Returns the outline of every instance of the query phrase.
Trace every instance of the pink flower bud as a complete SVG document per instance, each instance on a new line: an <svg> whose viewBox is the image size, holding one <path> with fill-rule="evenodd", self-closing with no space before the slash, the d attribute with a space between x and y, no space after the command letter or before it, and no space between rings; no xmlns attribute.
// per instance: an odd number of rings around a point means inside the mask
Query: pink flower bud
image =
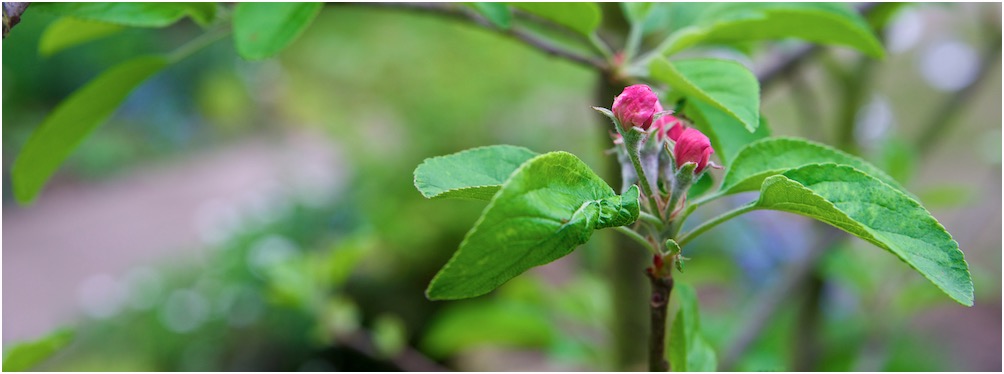
<svg viewBox="0 0 1004 374"><path fill-rule="evenodd" d="M682 122L677 118L671 115L664 115L654 122L653 126L662 129L668 137L674 141L678 140L684 129Z"/></svg>
<svg viewBox="0 0 1004 374"><path fill-rule="evenodd" d="M698 163L694 173L700 173L708 164L710 156L714 151L707 136L706 136L698 130L693 128L686 128L678 137L675 147L674 152L675 161L678 168L686 163L691 162Z"/></svg>
<svg viewBox="0 0 1004 374"><path fill-rule="evenodd" d="M652 123L654 114L661 110L657 95L646 85L640 84L626 87L621 94L616 97L612 106L612 111L626 131L633 127L640 127L643 129L648 129Z"/></svg>

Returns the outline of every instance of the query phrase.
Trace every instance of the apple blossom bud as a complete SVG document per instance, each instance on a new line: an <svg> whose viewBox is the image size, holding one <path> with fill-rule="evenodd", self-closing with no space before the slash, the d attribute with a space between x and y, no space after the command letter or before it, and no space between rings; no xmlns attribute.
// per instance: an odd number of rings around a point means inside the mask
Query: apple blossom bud
<svg viewBox="0 0 1004 374"><path fill-rule="evenodd" d="M616 97L612 106L612 111L625 130L628 130L633 127L639 127L643 129L647 129L651 126L654 114L661 111L661 106L658 101L658 96L646 85L640 84L626 87L621 94Z"/></svg>
<svg viewBox="0 0 1004 374"><path fill-rule="evenodd" d="M706 136L698 130L693 128L686 128L678 137L674 150L675 161L678 168L689 162L693 162L697 164L695 174L701 173L708 164L710 156L714 151L707 136Z"/></svg>
<svg viewBox="0 0 1004 374"><path fill-rule="evenodd" d="M684 127L681 120L672 115L667 114L654 121L653 126L662 129L669 138L674 141L678 140L684 129Z"/></svg>

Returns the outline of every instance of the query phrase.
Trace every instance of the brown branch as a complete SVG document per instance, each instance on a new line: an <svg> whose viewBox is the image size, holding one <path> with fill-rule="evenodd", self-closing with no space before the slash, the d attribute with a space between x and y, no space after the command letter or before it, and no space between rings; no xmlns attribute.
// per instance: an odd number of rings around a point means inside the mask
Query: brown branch
<svg viewBox="0 0 1004 374"><path fill-rule="evenodd" d="M598 59L578 54L559 47L539 38L524 30L519 29L514 26L507 30L499 28L471 9L454 4L444 3L354 3L358 5L372 6L392 9L422 11L476 24L499 33L513 38L549 55L561 58L592 68L602 71L609 69L606 63Z"/></svg>
<svg viewBox="0 0 1004 374"><path fill-rule="evenodd" d="M669 300L674 283L672 277L662 277L655 274L651 271L647 271L646 273L650 280L651 286L650 312L651 326L649 348L649 371L654 372L668 372L670 367L665 355L666 349L667 312Z"/></svg>

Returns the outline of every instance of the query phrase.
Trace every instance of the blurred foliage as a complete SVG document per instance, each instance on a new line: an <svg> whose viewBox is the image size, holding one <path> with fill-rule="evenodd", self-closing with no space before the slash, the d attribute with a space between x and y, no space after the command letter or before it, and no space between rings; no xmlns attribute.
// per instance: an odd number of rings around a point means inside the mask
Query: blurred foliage
<svg viewBox="0 0 1004 374"><path fill-rule="evenodd" d="M327 6L301 37L275 59L249 63L237 57L229 38L170 67L135 91L111 120L77 148L55 181L100 180L164 159L254 136L268 136L305 127L323 132L350 157L352 176L345 194L323 207L298 206L271 225L245 232L212 249L206 262L165 265L154 270L159 280L140 288L148 302L136 301L114 318L81 321L68 348L38 369L87 371L254 370L393 370L402 350L415 349L447 366L464 369L462 358L484 347L542 352L549 369L612 370L610 321L614 318L609 286L600 269L615 251L605 251L601 234L568 260L573 270L556 282L548 267L516 278L491 295L461 302L429 303L422 293L430 278L455 249L485 204L480 202L442 201L430 205L412 186L412 171L424 158L488 144L514 144L539 152L562 150L576 154L596 170L607 162L605 126L591 111L596 79L590 71L547 56L485 30L427 15L355 6ZM920 342L908 322L913 315L943 307L947 299L894 257L851 240L826 256L818 270L830 280L824 288L825 311L819 335L826 349L819 370L943 370L957 368L949 352ZM103 70L136 55L169 51L201 32L189 19L163 31L130 28L43 56L38 51L39 38L56 17L29 11L3 44L3 144L6 170L29 134L55 104ZM737 220L686 248L687 266L679 280L695 286L700 300L702 333L720 356L743 323L750 296L765 288L807 243L804 221L765 213ZM972 205L976 187L923 174L927 166L906 141L927 111L901 110L900 126L866 157L915 191L938 215ZM739 362L736 370L785 370L791 366L799 300L789 300ZM920 93L892 103L895 108L932 107L936 97L892 55L879 86ZM1000 275L995 261L971 261L979 303L999 305ZM765 96L763 108L777 134L802 133L793 105ZM687 24L686 6L677 13L654 13L647 24ZM371 336L375 354L366 353L345 341L359 332ZM1000 143L992 143L989 162L1000 175ZM9 172L4 174L4 203L11 202ZM661 37L666 31L652 26L645 38ZM823 118L835 117L830 103L823 103ZM826 121L817 125L828 133L832 124ZM884 12L879 23L896 18ZM777 227L789 228L783 241Z"/></svg>

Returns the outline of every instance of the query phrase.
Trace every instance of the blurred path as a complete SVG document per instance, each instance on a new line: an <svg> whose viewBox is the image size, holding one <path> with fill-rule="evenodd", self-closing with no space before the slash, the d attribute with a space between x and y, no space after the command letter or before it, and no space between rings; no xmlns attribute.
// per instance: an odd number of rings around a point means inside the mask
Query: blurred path
<svg viewBox="0 0 1004 374"><path fill-rule="evenodd" d="M140 165L125 174L94 184L53 186L42 193L35 205L29 207L3 206L3 342L35 338L58 326L72 322L84 312L92 316L110 315L125 305L128 294L127 282L116 281L137 267L182 257L196 257L210 243L222 240L240 224L241 217L251 215L267 220L270 213L294 196L307 202L321 203L335 194L345 179L344 164L325 136L304 134L283 136L275 135L269 138L252 138L149 165Z"/></svg>

